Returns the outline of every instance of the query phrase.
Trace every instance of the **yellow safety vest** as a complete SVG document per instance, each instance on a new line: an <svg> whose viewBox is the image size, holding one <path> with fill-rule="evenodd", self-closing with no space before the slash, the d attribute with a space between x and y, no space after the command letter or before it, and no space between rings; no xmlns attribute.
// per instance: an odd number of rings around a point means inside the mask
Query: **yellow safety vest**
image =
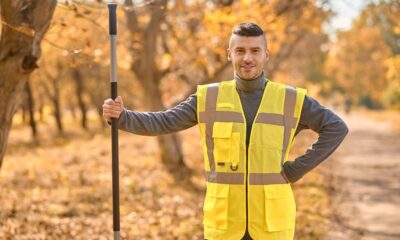
<svg viewBox="0 0 400 240"><path fill-rule="evenodd" d="M253 123L248 150L248 156L246 160L246 120L237 90L235 80L205 85L199 85L197 89L197 114L203 149L207 191L203 207L204 217L204 237L209 240L240 240L246 230L246 210L248 214L247 221L249 233L254 240L292 240L294 236L296 212L296 204L290 183L286 182L280 173L293 143L294 134L298 124L305 95L307 90L269 81L266 87L256 116Z"/></svg>

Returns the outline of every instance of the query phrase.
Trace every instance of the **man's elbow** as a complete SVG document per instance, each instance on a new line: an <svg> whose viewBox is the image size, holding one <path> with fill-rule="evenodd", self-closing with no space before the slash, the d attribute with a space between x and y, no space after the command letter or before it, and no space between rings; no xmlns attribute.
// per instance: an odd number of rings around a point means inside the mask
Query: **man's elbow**
<svg viewBox="0 0 400 240"><path fill-rule="evenodd" d="M340 133L341 131L342 133L343 138L349 133L349 129L345 122L343 121L341 121Z"/></svg>

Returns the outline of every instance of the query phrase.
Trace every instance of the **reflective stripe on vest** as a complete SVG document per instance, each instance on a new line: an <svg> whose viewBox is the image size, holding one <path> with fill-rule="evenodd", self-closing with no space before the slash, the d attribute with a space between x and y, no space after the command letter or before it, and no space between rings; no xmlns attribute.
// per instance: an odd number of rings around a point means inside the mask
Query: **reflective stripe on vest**
<svg viewBox="0 0 400 240"><path fill-rule="evenodd" d="M214 183L227 184L244 184L244 173L226 172L208 172L207 170L206 175L206 181ZM257 185L278 184L285 184L286 182L282 177L280 173L250 173L250 179L249 184L252 185Z"/></svg>

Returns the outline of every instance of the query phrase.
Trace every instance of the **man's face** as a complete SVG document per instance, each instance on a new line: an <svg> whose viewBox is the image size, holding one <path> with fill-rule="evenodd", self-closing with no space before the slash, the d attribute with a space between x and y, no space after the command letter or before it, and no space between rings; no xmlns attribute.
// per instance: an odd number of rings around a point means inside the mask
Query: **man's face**
<svg viewBox="0 0 400 240"><path fill-rule="evenodd" d="M231 60L234 68L235 73L242 79L246 80L250 80L255 78L260 75L266 62L269 60L269 52L267 48L263 36L258 36L252 37L233 35L231 39L230 46L228 50L228 60Z"/></svg>

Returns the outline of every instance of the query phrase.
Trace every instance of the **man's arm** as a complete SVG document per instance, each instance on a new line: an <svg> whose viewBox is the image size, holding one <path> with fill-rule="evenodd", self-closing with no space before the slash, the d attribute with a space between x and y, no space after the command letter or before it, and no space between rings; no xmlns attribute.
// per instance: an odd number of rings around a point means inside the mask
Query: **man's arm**
<svg viewBox="0 0 400 240"><path fill-rule="evenodd" d="M294 161L286 161L283 167L284 172L287 178L291 182L295 182L297 181L331 155L339 146L349 131L347 126L342 119L329 109L319 103L311 97L306 95L304 101L299 123L298 127L295 134L296 136L302 129L311 129L319 134L318 140L308 148L305 154L296 158Z"/></svg>
<svg viewBox="0 0 400 240"><path fill-rule="evenodd" d="M186 129L197 124L197 115L196 111L197 107L197 95L192 93L185 101L174 107L164 111L154 112L137 112L126 109L123 110L119 118L119 129L141 135L152 136L171 133Z"/></svg>

